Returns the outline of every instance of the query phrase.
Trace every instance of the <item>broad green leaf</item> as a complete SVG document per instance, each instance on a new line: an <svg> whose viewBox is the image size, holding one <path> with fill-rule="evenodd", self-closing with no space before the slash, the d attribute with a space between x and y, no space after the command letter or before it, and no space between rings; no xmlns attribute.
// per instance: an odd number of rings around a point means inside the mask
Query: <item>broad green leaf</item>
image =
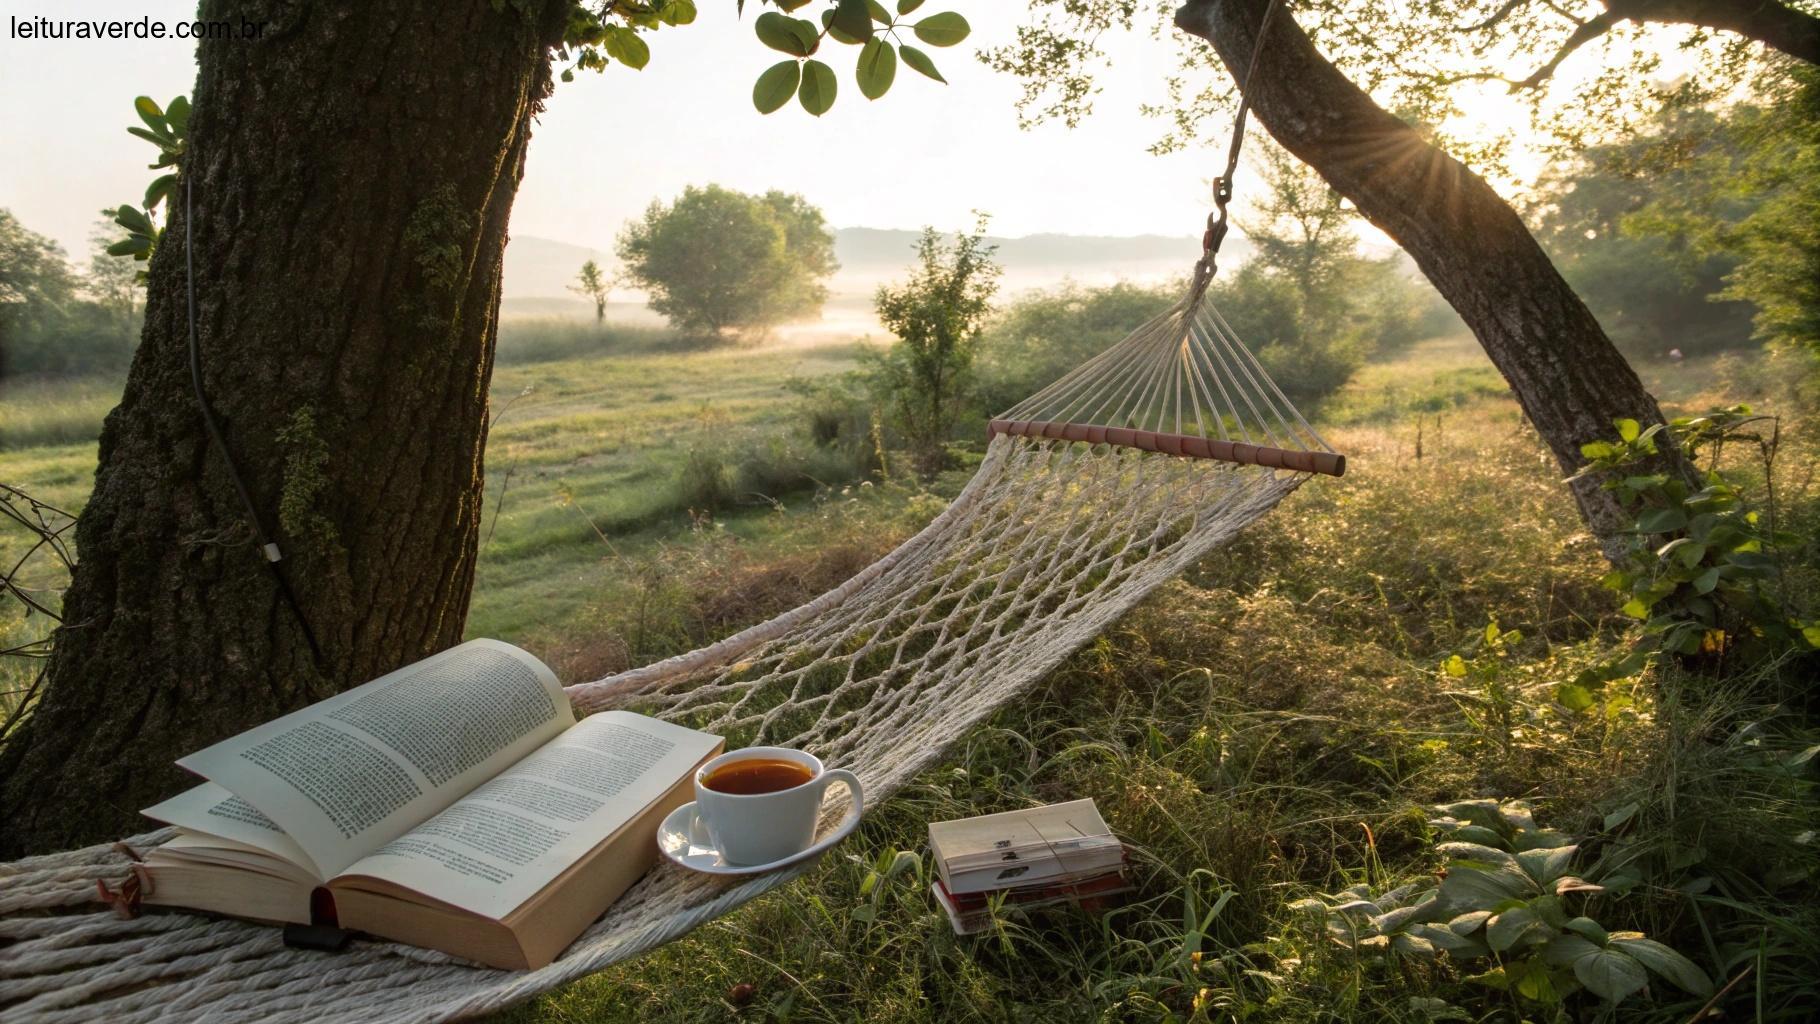
<svg viewBox="0 0 1820 1024"><path fill-rule="evenodd" d="M786 60L771 67L761 74L755 83L753 91L753 103L760 113L769 114L781 108L796 92L800 81L801 66L797 60Z"/></svg>
<svg viewBox="0 0 1820 1024"><path fill-rule="evenodd" d="M1459 957L1480 956L1489 954L1489 948L1479 939L1458 934L1448 927L1422 923L1409 925L1408 934L1415 935L1427 940L1433 947L1444 950Z"/></svg>
<svg viewBox="0 0 1820 1024"><path fill-rule="evenodd" d="M144 213L129 204L123 204L116 209L115 223L131 231L149 235L153 233L153 226Z"/></svg>
<svg viewBox="0 0 1820 1024"><path fill-rule="evenodd" d="M1582 445L1580 450L1583 457L1592 460L1607 458L1615 454L1616 448L1608 442L1596 441Z"/></svg>
<svg viewBox="0 0 1820 1024"><path fill-rule="evenodd" d="M150 246L150 238L140 235L136 235L127 239L115 243L106 248L106 254L114 256L137 255L148 251Z"/></svg>
<svg viewBox="0 0 1820 1024"><path fill-rule="evenodd" d="M1545 962L1558 967L1571 967L1579 958L1598 951L1602 946L1578 934L1565 934L1556 936L1545 944L1542 951L1542 956Z"/></svg>
<svg viewBox="0 0 1820 1024"><path fill-rule="evenodd" d="M1529 959L1510 966L1511 987L1521 996L1536 1002L1551 1004L1558 1002L1561 996L1556 987L1548 967L1538 959Z"/></svg>
<svg viewBox="0 0 1820 1024"><path fill-rule="evenodd" d="M1620 610L1622 614L1638 619L1644 619L1648 617L1650 607L1640 599L1633 598L1622 606Z"/></svg>
<svg viewBox="0 0 1820 1024"><path fill-rule="evenodd" d="M862 41L870 39L873 32L873 22L865 0L839 0L833 11L832 23L837 26L849 36Z"/></svg>
<svg viewBox="0 0 1820 1024"><path fill-rule="evenodd" d="M761 14L755 21L755 32L761 42L773 49L798 57L805 57L816 51L818 34L811 23L773 11Z"/></svg>
<svg viewBox="0 0 1820 1024"><path fill-rule="evenodd" d="M164 199L175 195L176 174L166 174L158 177L147 188L144 199L144 205L147 210L155 209Z"/></svg>
<svg viewBox="0 0 1820 1024"><path fill-rule="evenodd" d="M890 25L893 19L891 13L877 0L866 0L866 6L871 19L881 25Z"/></svg>
<svg viewBox="0 0 1820 1024"><path fill-rule="evenodd" d="M1390 937L1389 949L1399 955L1432 958L1435 953L1435 946L1427 938L1408 933L1398 933Z"/></svg>
<svg viewBox="0 0 1820 1024"><path fill-rule="evenodd" d="M907 15L913 12L922 6L925 0L898 0L897 7L897 11L899 15Z"/></svg>
<svg viewBox="0 0 1820 1024"><path fill-rule="evenodd" d="M1597 702L1593 693L1586 687L1572 683L1557 684L1554 690L1554 700L1570 712L1578 713L1593 707Z"/></svg>
<svg viewBox="0 0 1820 1024"><path fill-rule="evenodd" d="M1627 443L1636 441L1641 431L1641 427L1637 420L1626 418L1619 418L1614 421L1614 425L1617 429L1622 440Z"/></svg>
<svg viewBox="0 0 1820 1024"><path fill-rule="evenodd" d="M956 45L965 39L970 32L970 27L964 17L957 13L945 12L921 20L914 27L914 32L919 39L933 46L944 47Z"/></svg>
<svg viewBox="0 0 1820 1024"><path fill-rule="evenodd" d="M1467 669L1465 662L1459 655L1454 655L1443 661L1442 670L1447 676L1458 678L1466 675Z"/></svg>
<svg viewBox="0 0 1820 1024"><path fill-rule="evenodd" d="M1639 532L1649 534L1665 533L1681 529L1687 525L1688 517L1683 509L1670 507L1649 509L1638 518L1637 527Z"/></svg>
<svg viewBox="0 0 1820 1024"><path fill-rule="evenodd" d="M859 57L857 68L857 79L860 90L868 99L875 100L885 94L893 83L896 71L896 56L892 46L885 38L875 37L867 41Z"/></svg>
<svg viewBox="0 0 1820 1024"><path fill-rule="evenodd" d="M1648 982L1647 973L1639 962L1628 955L1614 948L1595 949L1573 962L1574 974L1588 990L1612 1002L1618 1002L1642 988Z"/></svg>
<svg viewBox="0 0 1820 1024"><path fill-rule="evenodd" d="M899 53L904 63L921 74L942 83L947 84L945 78L940 74L931 58L924 51L906 44L900 44Z"/></svg>
<svg viewBox="0 0 1820 1024"><path fill-rule="evenodd" d="M1710 978L1688 958L1658 941L1640 937L1616 936L1609 939L1612 945L1685 991L1698 996L1709 995L1713 987Z"/></svg>
<svg viewBox="0 0 1820 1024"><path fill-rule="evenodd" d="M1516 855L1517 861L1524 871L1541 886L1547 886L1565 873L1578 848L1574 845L1559 847L1545 848L1521 852Z"/></svg>
<svg viewBox="0 0 1820 1024"><path fill-rule="evenodd" d="M1451 919L1447 924L1448 929L1457 935L1466 936L1479 929L1493 916L1490 910L1478 910L1463 913Z"/></svg>
<svg viewBox="0 0 1820 1024"><path fill-rule="evenodd" d="M186 97L180 95L174 98L166 108L164 114L166 120L176 133L180 135L186 132L188 119L192 108Z"/></svg>
<svg viewBox="0 0 1820 1024"><path fill-rule="evenodd" d="M798 91L798 100L806 111L818 117L827 112L834 103L837 92L837 82L835 74L829 66L817 60L809 60L804 63L802 78Z"/></svg>
<svg viewBox="0 0 1820 1024"><path fill-rule="evenodd" d="M1502 872L1489 872L1464 868L1450 868L1440 887L1442 897L1447 900L1450 907L1458 908L1465 907L1482 908L1492 906L1510 898L1527 895L1529 890L1526 880L1521 876Z"/></svg>
<svg viewBox="0 0 1820 1024"><path fill-rule="evenodd" d="M667 24L674 26L686 25L695 22L698 13L694 0L670 0L660 14L660 18Z"/></svg>
<svg viewBox="0 0 1820 1024"><path fill-rule="evenodd" d="M170 128L163 109L148 96L139 96L134 101L135 109L147 127L164 138L170 138Z"/></svg>
<svg viewBox="0 0 1820 1024"><path fill-rule="evenodd" d="M650 55L648 44L633 30L618 26L611 26L605 38L605 48L611 57L634 69L642 69L648 64Z"/></svg>
<svg viewBox="0 0 1820 1024"><path fill-rule="evenodd" d="M1503 837L1494 830L1478 825L1463 825L1455 828L1449 833L1451 838L1466 842L1478 843L1488 845L1501 845L1504 841Z"/></svg>
<svg viewBox="0 0 1820 1024"><path fill-rule="evenodd" d="M126 130L131 134L159 146L161 150L167 149L171 144L170 140L138 126L129 126Z"/></svg>
<svg viewBox="0 0 1820 1024"><path fill-rule="evenodd" d="M1640 803L1631 802L1605 815L1602 823L1605 830L1612 831L1631 819L1641 808Z"/></svg>
<svg viewBox="0 0 1820 1024"><path fill-rule="evenodd" d="M1503 952L1511 949L1528 933L1542 924L1538 916L1527 907L1520 906L1495 915L1486 924L1486 941L1495 952Z"/></svg>
<svg viewBox="0 0 1820 1024"><path fill-rule="evenodd" d="M829 37L840 43L850 45L858 45L867 42L866 38L853 35L835 23L835 11L831 9L822 12L821 19L824 27Z"/></svg>
<svg viewBox="0 0 1820 1024"><path fill-rule="evenodd" d="M1565 929L1598 946L1603 946L1609 942L1609 936L1605 929L1592 919L1582 916L1567 921L1564 926Z"/></svg>
<svg viewBox="0 0 1820 1024"><path fill-rule="evenodd" d="M773 0L776 6L787 12L796 10L808 4L811 0Z"/></svg>

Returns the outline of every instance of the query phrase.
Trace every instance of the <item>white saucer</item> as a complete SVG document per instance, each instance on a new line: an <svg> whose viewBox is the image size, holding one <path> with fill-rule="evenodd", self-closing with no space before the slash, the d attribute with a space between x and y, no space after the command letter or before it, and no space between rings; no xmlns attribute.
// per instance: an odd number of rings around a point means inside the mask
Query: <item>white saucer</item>
<svg viewBox="0 0 1820 1024"><path fill-rule="evenodd" d="M697 804L692 801L679 807L665 818L657 831L657 842L660 850L668 859L685 868L712 875L744 875L768 872L814 857L841 841L858 826L857 816L851 815L809 847L795 854L766 864L752 865L731 864L723 860L706 827L696 814Z"/></svg>

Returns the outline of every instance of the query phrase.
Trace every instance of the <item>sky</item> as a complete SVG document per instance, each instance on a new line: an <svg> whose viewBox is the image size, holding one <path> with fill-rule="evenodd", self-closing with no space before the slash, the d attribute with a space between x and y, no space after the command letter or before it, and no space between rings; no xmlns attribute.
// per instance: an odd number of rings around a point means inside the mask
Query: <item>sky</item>
<svg viewBox="0 0 1820 1024"><path fill-rule="evenodd" d="M878 102L865 101L852 80L853 49L839 47L840 96L831 113L817 120L793 104L769 116L758 115L749 100L753 79L779 57L752 37L752 10L739 22L730 0L704 0L697 23L651 35L652 61L642 72L618 66L559 85L535 131L511 231L606 249L624 221L689 184L717 183L747 191L781 188L806 194L836 226L958 228L970 224L973 209L991 213L994 234L1197 235L1209 202L1208 183L1217 159L1211 149L1160 157L1145 152L1164 127L1136 113L1139 103L1163 98L1163 76L1173 66L1172 45L1140 35L1113 41L1114 73L1105 77L1098 115L1072 131L1058 125L1019 131L1014 104L1020 85L977 62L974 50L1011 40L1023 6L996 0L931 0L924 11L960 10L975 28L968 42L944 50L926 46L951 84L943 86L901 67L894 87ZM12 143L8 159L0 162L0 205L78 256L102 207L137 199L150 179L147 144L126 134L133 96L147 93L162 102L194 88L193 42L16 40L9 29L0 35L0 134ZM151 18L174 22L194 13L194 3L181 0L0 0L4 16Z"/></svg>

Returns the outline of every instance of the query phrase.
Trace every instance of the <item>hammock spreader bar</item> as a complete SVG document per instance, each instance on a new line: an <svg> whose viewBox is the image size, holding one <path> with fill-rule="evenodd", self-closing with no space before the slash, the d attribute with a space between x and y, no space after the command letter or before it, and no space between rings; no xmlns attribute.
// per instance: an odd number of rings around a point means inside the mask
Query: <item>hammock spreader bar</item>
<svg viewBox="0 0 1820 1024"><path fill-rule="evenodd" d="M989 422L989 433L1125 446L1159 453L1342 477L1345 471L1345 455L1330 452L1295 450L1188 435L1068 422L1029 421L994 419Z"/></svg>

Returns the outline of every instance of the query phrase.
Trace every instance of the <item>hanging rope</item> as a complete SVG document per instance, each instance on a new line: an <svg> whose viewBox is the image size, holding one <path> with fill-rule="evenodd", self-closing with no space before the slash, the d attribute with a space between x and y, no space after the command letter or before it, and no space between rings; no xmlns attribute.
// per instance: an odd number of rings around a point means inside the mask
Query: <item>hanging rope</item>
<svg viewBox="0 0 1820 1024"><path fill-rule="evenodd" d="M1213 182L1213 196L1216 209L1208 215L1206 229L1203 236L1203 254L1196 266L1193 294L1197 299L1216 271L1216 256L1229 229L1228 205L1233 195L1233 184L1240 158L1250 106L1250 87L1261 57L1269 26L1282 0L1270 0L1259 23L1248 65L1243 76L1238 82L1238 100L1225 169Z"/></svg>

